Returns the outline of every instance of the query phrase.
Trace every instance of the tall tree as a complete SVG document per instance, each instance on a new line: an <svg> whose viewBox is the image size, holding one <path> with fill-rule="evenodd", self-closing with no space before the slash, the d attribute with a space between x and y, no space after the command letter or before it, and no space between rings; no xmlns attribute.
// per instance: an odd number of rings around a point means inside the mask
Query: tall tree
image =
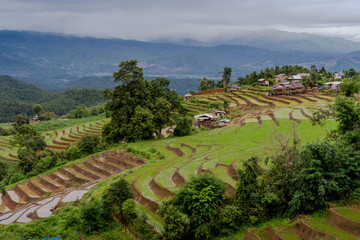
<svg viewBox="0 0 360 240"><path fill-rule="evenodd" d="M123 141L132 141L151 138L155 132L159 137L162 128L171 123L171 114L177 110L179 112L185 112L182 108L181 101L175 91L170 90L169 85L170 81L164 78L158 78L150 82L143 77L142 68L138 67L136 60L130 60L119 64L120 70L113 74L115 82L121 82L112 91L108 89L104 90L104 95L107 100L105 107L110 113L111 117L111 122L103 127L103 135L107 141L114 142Z"/></svg>
<svg viewBox="0 0 360 240"><path fill-rule="evenodd" d="M224 88L226 89L228 84L229 84L232 70L230 67L224 67L224 69L222 73L222 79Z"/></svg>

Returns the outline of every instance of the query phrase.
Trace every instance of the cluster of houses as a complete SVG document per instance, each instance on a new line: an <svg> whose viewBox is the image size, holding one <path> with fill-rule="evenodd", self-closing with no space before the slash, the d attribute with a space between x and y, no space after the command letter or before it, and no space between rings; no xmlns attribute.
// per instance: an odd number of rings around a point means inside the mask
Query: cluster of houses
<svg viewBox="0 0 360 240"><path fill-rule="evenodd" d="M305 93L307 89L305 87L302 83L303 78L307 78L310 77L310 73L299 73L295 75L289 76L285 74L279 74L273 77L277 83L271 86L270 80L266 79L258 79L259 86L266 86L270 88L270 90L266 92L266 95L292 95ZM231 120L227 119L220 119L225 115L225 111L216 111L212 113L206 113L198 115L193 118L193 125L196 127L206 127L211 128L215 126L215 122L217 122L217 126L224 126ZM332 81L324 84L320 89L330 90L338 92L340 90L339 85L343 82L339 81ZM228 90L230 92L235 91L239 91L240 87L236 84L232 84ZM344 78L344 73L336 73L334 76L335 79L340 79ZM184 95L184 101L189 99L193 96L189 93Z"/></svg>
<svg viewBox="0 0 360 240"><path fill-rule="evenodd" d="M289 76L285 74L279 74L273 77L277 83L270 87L270 81L266 79L258 79L259 86L268 86L271 90L266 93L268 95L288 95L301 94L307 92L305 86L301 83L303 78L308 78L311 76L310 73L299 73L295 75ZM340 90L339 86L341 83L341 81L335 81L329 82L324 84L320 89L330 90L338 92ZM340 79L345 78L343 73L336 73L333 78Z"/></svg>

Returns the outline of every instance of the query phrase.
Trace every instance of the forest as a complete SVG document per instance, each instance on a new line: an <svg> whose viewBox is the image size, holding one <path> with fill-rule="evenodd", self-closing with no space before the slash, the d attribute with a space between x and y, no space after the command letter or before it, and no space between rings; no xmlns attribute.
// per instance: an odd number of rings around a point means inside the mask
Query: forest
<svg viewBox="0 0 360 240"><path fill-rule="evenodd" d="M89 107L105 102L103 95L102 90L88 89L71 89L58 93L47 91L17 79L7 76L0 76L0 103L1 107L0 112L0 122L9 122L13 121L15 116L19 114L30 116L34 115L32 109L35 104L40 104L46 111L51 112L58 116L66 114L77 106L83 105Z"/></svg>

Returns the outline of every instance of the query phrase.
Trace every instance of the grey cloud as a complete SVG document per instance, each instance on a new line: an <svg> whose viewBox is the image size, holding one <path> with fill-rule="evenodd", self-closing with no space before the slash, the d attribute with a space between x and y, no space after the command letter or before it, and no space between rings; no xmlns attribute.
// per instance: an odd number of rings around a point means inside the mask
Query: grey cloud
<svg viewBox="0 0 360 240"><path fill-rule="evenodd" d="M85 35L99 37L116 37L128 39L150 40L162 38L192 38L204 41L221 36L233 36L244 30L256 30L264 28L286 29L292 31L317 32L327 34L337 34L337 28L341 28L341 34L356 36L360 35L356 27L360 21L360 3L355 0L344 0L340 1L328 0L305 0L301 1L289 0L225 0L221 1L215 0L184 0L180 1L168 0L135 0L131 1L119 0L65 0L61 1L41 0L2 0L0 11L0 29L10 29L44 31L59 32L84 36Z"/></svg>

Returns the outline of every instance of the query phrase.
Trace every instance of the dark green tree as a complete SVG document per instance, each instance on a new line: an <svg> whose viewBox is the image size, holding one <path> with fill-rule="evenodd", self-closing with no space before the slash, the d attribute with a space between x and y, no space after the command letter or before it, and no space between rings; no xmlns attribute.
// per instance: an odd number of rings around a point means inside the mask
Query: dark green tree
<svg viewBox="0 0 360 240"><path fill-rule="evenodd" d="M81 137L77 144L77 147L82 153L87 155L92 154L98 151L101 147L101 138L95 135L85 135Z"/></svg>
<svg viewBox="0 0 360 240"><path fill-rule="evenodd" d="M39 115L42 110L42 108L40 104L35 104L32 109L34 114L35 115L39 116Z"/></svg>
<svg viewBox="0 0 360 240"><path fill-rule="evenodd" d="M360 82L354 79L347 79L342 83L340 85L340 89L343 93L344 91L345 96L350 97L351 97L355 94L359 92L360 88Z"/></svg>
<svg viewBox="0 0 360 240"><path fill-rule="evenodd" d="M18 131L21 126L27 124L29 124L29 119L26 117L22 115L17 115L14 120L14 121L12 125L16 132L17 131Z"/></svg>
<svg viewBox="0 0 360 240"><path fill-rule="evenodd" d="M190 224L194 226L198 226L207 223L216 218L219 214L219 206L223 203L224 199L225 189L223 183L213 175L206 174L202 174L202 175L192 178L188 183L183 186L174 198L174 204L179 207L180 211L186 214L189 218Z"/></svg>
<svg viewBox="0 0 360 240"><path fill-rule="evenodd" d="M187 216L183 213L176 207L172 205L170 201L164 201L160 206L158 213L163 219L164 221L164 237L167 239L172 240L176 240L185 239L185 234L189 227L189 220Z"/></svg>
<svg viewBox="0 0 360 240"><path fill-rule="evenodd" d="M347 71L343 71L346 77L350 78L357 77L359 74L352 68L348 69Z"/></svg>
<svg viewBox="0 0 360 240"><path fill-rule="evenodd" d="M108 215L116 217L121 219L119 220L123 220L127 217L124 214L124 203L129 199L133 199L134 195L132 191L131 190L130 186L124 179L120 179L114 183L112 183L103 195L102 197L104 204L105 210Z"/></svg>
<svg viewBox="0 0 360 240"><path fill-rule="evenodd" d="M229 84L232 70L230 67L224 67L224 69L222 73L222 80L224 88L226 89L228 84Z"/></svg>
<svg viewBox="0 0 360 240"><path fill-rule="evenodd" d="M228 112L230 104L229 105L229 100L225 99L223 102L223 107L225 112Z"/></svg>
<svg viewBox="0 0 360 240"><path fill-rule="evenodd" d="M181 104L181 100L178 96L175 91L170 90L169 85L170 81L163 78L159 78L155 79L150 82L143 78L142 68L138 67L136 60L132 60L124 62L119 65L120 69L118 72L114 72L114 82L121 82L111 91L108 89L104 91L104 95L107 100L105 107L110 113L111 118L111 122L103 127L103 135L107 141L116 142L124 140L129 141L152 138L154 133L160 136L161 129L171 122L171 114L177 110L182 113L183 108Z"/></svg>
<svg viewBox="0 0 360 240"><path fill-rule="evenodd" d="M36 130L33 126L27 125L22 125L18 130L17 134L14 137L12 141L11 139L11 144L19 147L18 154L19 161L17 166L25 173L29 172L32 170L39 160L39 156L37 156L37 152L45 149L46 144L42 137Z"/></svg>
<svg viewBox="0 0 360 240"><path fill-rule="evenodd" d="M192 119L191 119L187 117L180 117L176 119L176 127L174 130L174 136L180 137L182 136L186 136L191 134L192 124Z"/></svg>
<svg viewBox="0 0 360 240"><path fill-rule="evenodd" d="M134 114L127 125L123 125L121 131L125 132L126 136L123 138L127 141L131 142L144 139L148 139L152 138L157 129L156 130L156 125L154 121L154 117L149 109L141 107L142 106L137 106L135 110ZM158 120L160 125L161 124L160 120Z"/></svg>

